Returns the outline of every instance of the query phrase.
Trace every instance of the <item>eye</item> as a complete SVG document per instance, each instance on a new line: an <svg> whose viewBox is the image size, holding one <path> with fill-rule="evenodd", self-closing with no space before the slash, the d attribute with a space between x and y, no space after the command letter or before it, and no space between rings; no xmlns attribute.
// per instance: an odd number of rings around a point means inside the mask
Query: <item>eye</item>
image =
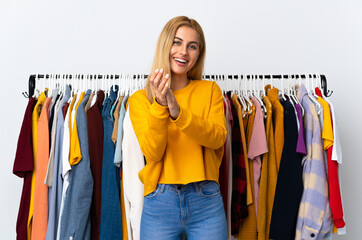
<svg viewBox="0 0 362 240"><path fill-rule="evenodd" d="M197 48L197 46L195 45L191 45L188 47L194 50L198 49Z"/></svg>
<svg viewBox="0 0 362 240"><path fill-rule="evenodd" d="M173 41L173 44L176 45L180 45L182 43L179 41Z"/></svg>

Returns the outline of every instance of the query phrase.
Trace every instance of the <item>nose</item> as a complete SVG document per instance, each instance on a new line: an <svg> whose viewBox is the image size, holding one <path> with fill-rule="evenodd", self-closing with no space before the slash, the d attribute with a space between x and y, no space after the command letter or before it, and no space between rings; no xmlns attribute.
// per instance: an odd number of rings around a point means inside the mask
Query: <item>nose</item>
<svg viewBox="0 0 362 240"><path fill-rule="evenodd" d="M187 53L187 45L185 44L181 46L180 53L183 55L187 55L188 51Z"/></svg>

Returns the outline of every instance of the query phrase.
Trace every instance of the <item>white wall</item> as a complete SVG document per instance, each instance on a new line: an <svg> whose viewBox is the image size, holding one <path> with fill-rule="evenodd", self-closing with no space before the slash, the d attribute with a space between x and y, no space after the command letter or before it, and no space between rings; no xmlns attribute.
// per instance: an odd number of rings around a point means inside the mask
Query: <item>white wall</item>
<svg viewBox="0 0 362 240"><path fill-rule="evenodd" d="M337 113L344 157L344 163L341 168L343 195L348 235L333 239L344 239L355 240L359 239L362 195L361 179L359 171L362 167L360 152L362 131L360 121L361 117L361 108L358 95L362 86L362 46L362 17L361 13L362 1L335 1L327 0L298 2L277 0L271 1L165 1L161 0L145 1L79 1L1 1L0 6L0 78L2 87L0 97L2 115L1 120L0 151L2 158L0 165L0 214L0 239L15 239L15 225L23 181L12 174L12 167L15 154L17 139L27 101L20 93L27 90L28 76L34 73L147 73L150 68L158 35L166 22L174 16L185 15L197 19L204 29L207 42L207 59L205 69L207 73L254 73L267 74L320 72L327 76L329 88L335 91L331 98Z"/></svg>

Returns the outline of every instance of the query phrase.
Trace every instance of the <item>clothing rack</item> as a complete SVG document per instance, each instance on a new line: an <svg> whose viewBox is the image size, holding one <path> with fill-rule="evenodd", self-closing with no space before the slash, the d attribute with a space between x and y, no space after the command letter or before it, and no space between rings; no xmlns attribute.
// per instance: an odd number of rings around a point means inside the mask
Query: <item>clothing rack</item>
<svg viewBox="0 0 362 240"><path fill-rule="evenodd" d="M259 79L286 79L291 77L293 79L306 79L307 77L312 78L317 78L317 74L298 74L286 75L282 74L280 75L262 74L264 75L256 74L245 74L247 75L239 74L205 74L202 78L211 80L220 79L226 80L237 79L243 79L245 75L246 79L249 79L257 77ZM93 79L118 79L122 76L118 74L107 74L103 75L99 74L55 74L55 79L62 78L71 79L75 76L81 79L83 79L87 77L92 80ZM29 81L28 88L29 88L28 92L22 92L23 96L27 98L33 96L35 88L35 83L36 79L49 79L51 76L51 74L33 74L29 76ZM321 87L325 96L329 97L332 95L333 91L327 89L327 80L325 75L321 74L320 77L321 83ZM146 74L133 74L133 78L146 78L149 76Z"/></svg>

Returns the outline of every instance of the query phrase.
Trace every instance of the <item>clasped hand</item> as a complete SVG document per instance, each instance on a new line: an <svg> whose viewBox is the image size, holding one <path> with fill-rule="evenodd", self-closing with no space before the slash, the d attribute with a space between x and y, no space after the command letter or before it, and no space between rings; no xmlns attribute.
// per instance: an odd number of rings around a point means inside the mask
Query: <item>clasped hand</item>
<svg viewBox="0 0 362 240"><path fill-rule="evenodd" d="M170 115L173 119L175 119L179 116L180 112L180 108L172 91L169 87L168 81L169 77L169 74L166 74L164 78L162 80L162 76L164 71L165 70L161 69L160 70L156 69L157 70L151 74L150 78L150 82L155 94L156 101L161 105L164 106L168 106L169 111Z"/></svg>

